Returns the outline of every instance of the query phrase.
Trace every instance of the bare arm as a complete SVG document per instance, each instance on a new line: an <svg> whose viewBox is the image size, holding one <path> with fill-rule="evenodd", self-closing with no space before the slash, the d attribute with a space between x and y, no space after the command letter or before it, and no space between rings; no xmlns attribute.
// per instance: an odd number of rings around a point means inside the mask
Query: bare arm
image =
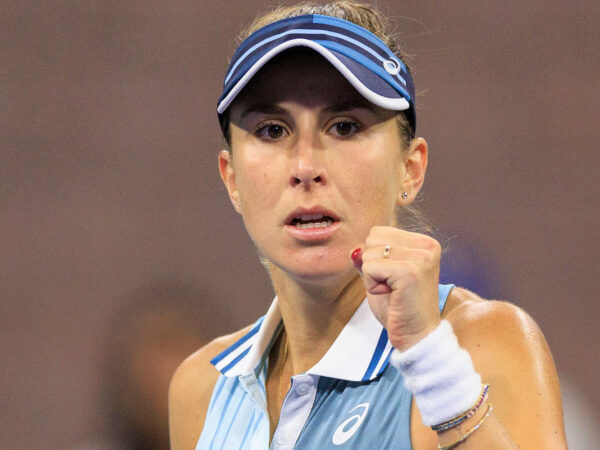
<svg viewBox="0 0 600 450"><path fill-rule="evenodd" d="M555 367L550 352L541 332L533 320L520 309L508 303L485 301L465 290L455 289L441 318L438 307L438 286L441 245L431 237L390 227L373 227L367 238L359 261L354 255L354 262L362 277L371 308L378 319L387 329L390 342L399 352L393 355L394 365L402 372L412 389L426 424L438 424L439 417L457 417L469 407L460 403L475 398L481 388L476 373L490 386L488 401L461 425L439 434L434 440L443 447L460 439L482 420L482 425L461 444L462 448L556 448L565 448L560 395ZM432 435L413 429L413 441ZM446 319L451 323L453 331L445 325L440 326L440 319ZM493 404L494 411L486 417L488 404ZM459 339L456 343L453 334Z"/></svg>
<svg viewBox="0 0 600 450"><path fill-rule="evenodd" d="M171 446L172 450L183 450L194 449L199 436L201 432L210 400L212 390L218 378L218 372L209 363L208 351L205 347L184 361L176 371L171 382L169 392L169 422Z"/></svg>
<svg viewBox="0 0 600 450"><path fill-rule="evenodd" d="M487 439L493 437L503 443L501 436L508 434L519 447L525 449L566 449L559 384L553 359L543 334L530 316L516 306L502 302L482 302L463 306L466 311L462 313L457 309L453 325L460 343L471 355L476 369L490 386L489 402L494 406L493 417L489 424L472 435L471 444L474 448L479 440L483 446ZM501 427L507 432L502 434Z"/></svg>
<svg viewBox="0 0 600 450"><path fill-rule="evenodd" d="M452 298L456 305L445 318L450 321L461 346L469 352L477 372L481 374L483 383L490 383L488 400L476 415L456 428L437 435L421 423L418 411L413 405L412 434L416 448L435 448L438 443L443 446L458 440L482 419L489 405L493 405L493 411L483 422L480 428L466 439L458 448L471 449L489 448L556 449L567 448L564 431L560 393L556 371L550 351L541 332L531 317L515 306L506 302L484 301L465 290L455 289Z"/></svg>
<svg viewBox="0 0 600 450"><path fill-rule="evenodd" d="M213 389L219 377L219 373L209 361L246 333L249 329L243 329L233 334L216 339L187 358L177 369L171 381L169 392L169 422L171 450L194 450L203 428Z"/></svg>

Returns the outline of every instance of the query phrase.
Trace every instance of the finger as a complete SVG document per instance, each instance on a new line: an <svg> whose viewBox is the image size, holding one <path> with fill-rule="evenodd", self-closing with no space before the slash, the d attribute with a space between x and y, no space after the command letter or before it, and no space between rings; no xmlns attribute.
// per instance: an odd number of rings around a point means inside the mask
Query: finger
<svg viewBox="0 0 600 450"><path fill-rule="evenodd" d="M362 250L361 257L362 262L371 261L379 259L402 260L408 260L416 262L426 262L430 260L432 256L429 251L421 248L399 247L389 247L389 251L386 253L386 246L377 246Z"/></svg>
<svg viewBox="0 0 600 450"><path fill-rule="evenodd" d="M355 268L359 271L361 271L362 263L363 265L362 257L363 247L359 246L352 251L350 257L352 261Z"/></svg>
<svg viewBox="0 0 600 450"><path fill-rule="evenodd" d="M405 260L375 259L377 260L364 261L362 267L362 276L363 282L367 291L372 294L388 293L407 283L413 282L419 277L417 265L411 261ZM380 286L385 285L385 287Z"/></svg>
<svg viewBox="0 0 600 450"><path fill-rule="evenodd" d="M392 292L393 291L391 287L386 284L388 283L382 282L376 284L376 285L369 289L367 289L367 292L372 295L379 295L388 294Z"/></svg>
<svg viewBox="0 0 600 450"><path fill-rule="evenodd" d="M365 242L365 248L369 248L383 246L399 247L420 248L427 249L436 252L441 252L441 246L438 241L431 237L420 233L410 232L391 227L373 227L370 232Z"/></svg>
<svg viewBox="0 0 600 450"><path fill-rule="evenodd" d="M358 247L352 251L350 256L356 269L362 274L362 266L363 262L362 257L363 247ZM371 294L376 295L387 294L392 291L390 287L384 282L379 282L381 283L377 283L369 289L367 289Z"/></svg>
<svg viewBox="0 0 600 450"><path fill-rule="evenodd" d="M384 226L376 226L371 228L365 242L365 247L377 246L396 243L400 243L413 238L419 235L418 233L411 232L394 227Z"/></svg>

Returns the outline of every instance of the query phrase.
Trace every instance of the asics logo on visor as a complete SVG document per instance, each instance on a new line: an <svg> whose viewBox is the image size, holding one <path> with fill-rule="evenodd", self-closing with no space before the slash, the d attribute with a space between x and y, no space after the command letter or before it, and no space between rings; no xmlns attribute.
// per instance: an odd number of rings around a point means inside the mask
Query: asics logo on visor
<svg viewBox="0 0 600 450"><path fill-rule="evenodd" d="M351 22L341 19L316 14L287 18L267 25L253 33L242 42L235 52L226 75L222 93L218 101L217 110L221 121L222 115L250 80L264 65L281 52L293 47L308 47L316 51L333 65L361 95L374 104L385 109L400 111L409 110L408 115L413 129L415 125L414 104L414 85L407 68L403 63L379 37L367 30Z"/></svg>
<svg viewBox="0 0 600 450"><path fill-rule="evenodd" d="M393 58L389 60L385 60L383 63L383 66L387 72L394 76L399 74L401 70L401 65L400 63L397 59Z"/></svg>

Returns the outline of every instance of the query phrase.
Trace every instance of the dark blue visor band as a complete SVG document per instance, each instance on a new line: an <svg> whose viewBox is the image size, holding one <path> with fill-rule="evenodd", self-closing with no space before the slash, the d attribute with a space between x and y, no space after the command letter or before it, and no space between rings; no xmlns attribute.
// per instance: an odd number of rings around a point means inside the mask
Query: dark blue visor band
<svg viewBox="0 0 600 450"><path fill-rule="evenodd" d="M320 54L339 71L352 86L364 97L372 103L385 109L400 111L406 111L407 117L414 131L416 127L414 85L408 69L376 35L349 21L322 15L304 15L278 21L259 29L242 42L235 52L231 61L225 78L223 91L218 101L217 112L222 123L222 115L256 73L271 59L285 50L296 47L304 47L312 49Z"/></svg>

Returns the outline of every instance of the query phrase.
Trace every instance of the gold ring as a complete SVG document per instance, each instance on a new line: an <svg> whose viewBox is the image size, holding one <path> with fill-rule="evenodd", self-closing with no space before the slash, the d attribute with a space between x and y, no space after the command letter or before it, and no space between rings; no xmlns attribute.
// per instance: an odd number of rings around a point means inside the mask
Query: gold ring
<svg viewBox="0 0 600 450"><path fill-rule="evenodd" d="M388 258L390 254L391 248L389 245L386 245L384 248L383 254L383 258Z"/></svg>

